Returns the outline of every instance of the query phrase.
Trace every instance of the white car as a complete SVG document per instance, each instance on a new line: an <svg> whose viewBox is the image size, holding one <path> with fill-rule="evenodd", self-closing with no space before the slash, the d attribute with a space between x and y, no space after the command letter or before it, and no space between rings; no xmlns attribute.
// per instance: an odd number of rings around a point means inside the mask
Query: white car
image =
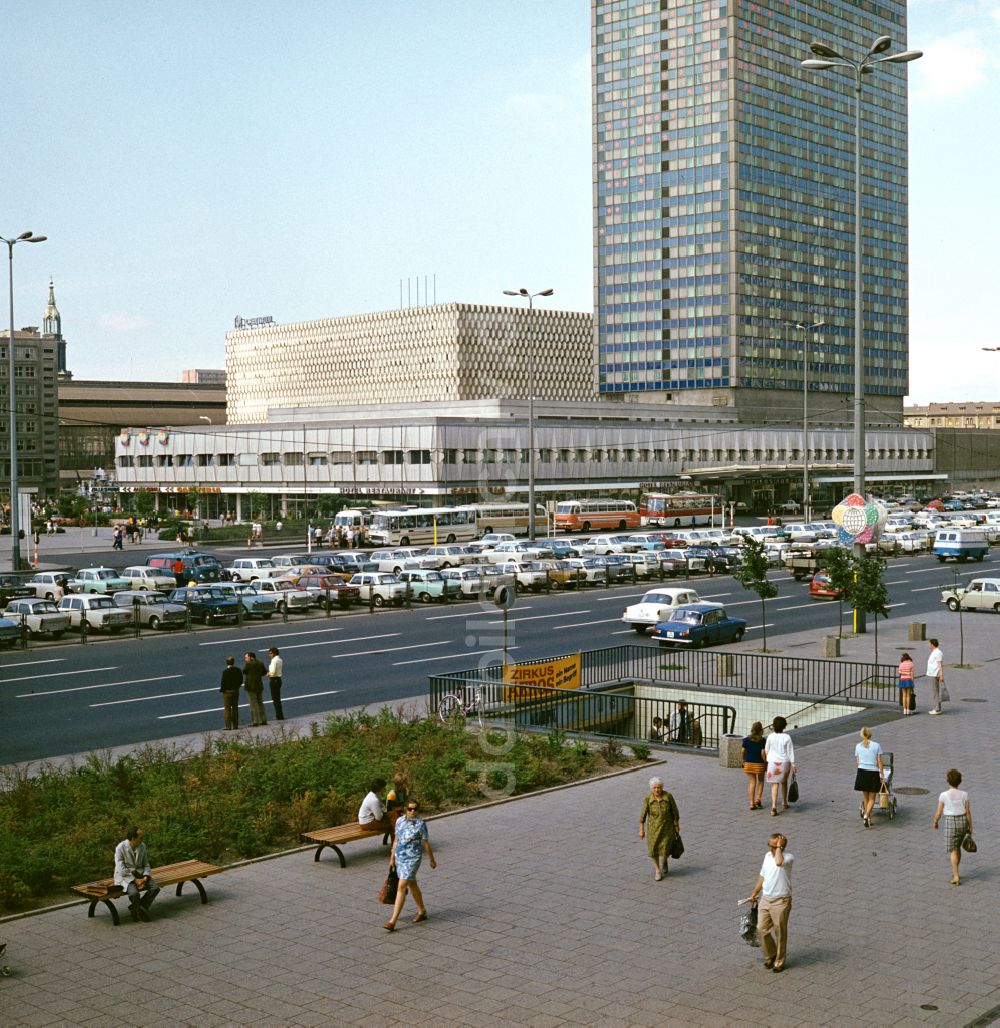
<svg viewBox="0 0 1000 1028"><path fill-rule="evenodd" d="M130 580L129 591L156 591L171 590L176 587L176 579L174 575L160 573L156 568L145 566L132 566L124 569L121 573L121 577Z"/></svg>
<svg viewBox="0 0 1000 1028"><path fill-rule="evenodd" d="M932 537L930 533L918 530L908 530L906 531L898 531L892 536L900 552L910 553L927 552L932 546Z"/></svg>
<svg viewBox="0 0 1000 1028"><path fill-rule="evenodd" d="M674 609L691 604L704 602L695 590L688 588L665 587L652 590L646 593L638 604L631 605L624 610L622 620L626 625L631 625L637 633L642 634L659 622L667 620Z"/></svg>
<svg viewBox="0 0 1000 1028"><path fill-rule="evenodd" d="M235 560L227 569L232 581L251 582L277 578L284 574L286 569L282 567L276 567L269 558L243 558Z"/></svg>
<svg viewBox="0 0 1000 1028"><path fill-rule="evenodd" d="M583 552L599 555L622 554L636 552L641 548L641 544L632 540L629 534L605 534L594 536L584 548Z"/></svg>
<svg viewBox="0 0 1000 1028"><path fill-rule="evenodd" d="M496 584L491 578L487 578L480 567L475 565L468 565L461 567L444 568L441 573L446 579L457 582L460 587L461 594L465 596L472 596L489 595L490 589L495 588Z"/></svg>
<svg viewBox="0 0 1000 1028"><path fill-rule="evenodd" d="M433 557L429 558L424 558L421 550L413 548L377 549L369 555L368 561L375 564L382 573L393 575L397 575L404 570L413 570L424 569L433 570L437 568L437 559Z"/></svg>
<svg viewBox="0 0 1000 1028"><path fill-rule="evenodd" d="M508 542L515 542L516 538L513 534L507 533L487 533L482 536L476 545L481 549L491 548L501 543Z"/></svg>
<svg viewBox="0 0 1000 1028"><path fill-rule="evenodd" d="M59 611L68 614L71 628L81 629L85 618L89 629L116 634L129 626L132 621L131 613L115 603L111 596L101 594L65 595L58 605Z"/></svg>
<svg viewBox="0 0 1000 1028"><path fill-rule="evenodd" d="M425 551L424 557L437 559L439 567L443 569L465 565L473 563L476 559L473 553L467 551L465 547L457 544L432 546Z"/></svg>
<svg viewBox="0 0 1000 1028"><path fill-rule="evenodd" d="M510 561L504 564L498 565L503 574L513 579L519 589L530 589L534 591L539 591L546 585L548 578L548 569L544 561Z"/></svg>
<svg viewBox="0 0 1000 1028"><path fill-rule="evenodd" d="M511 561L523 562L537 559L543 554L543 548L534 547L523 541L512 540L498 544L494 547L485 550L480 554L480 559L493 564L503 565Z"/></svg>
<svg viewBox="0 0 1000 1028"><path fill-rule="evenodd" d="M316 604L316 598L308 591L300 588L292 581L280 578L273 579L262 579L251 583L250 588L255 592L274 597L277 602L277 609L280 613L285 610L299 612L306 612Z"/></svg>
<svg viewBox="0 0 1000 1028"><path fill-rule="evenodd" d="M966 589L961 587L942 590L941 599L951 611L966 610L979 610L992 611L1000 615L1000 579L992 578L972 579Z"/></svg>
<svg viewBox="0 0 1000 1028"><path fill-rule="evenodd" d="M56 639L60 638L70 626L70 620L68 614L58 609L54 603L45 598L11 600L2 615L19 623L24 622L32 635L48 635Z"/></svg>
<svg viewBox="0 0 1000 1028"><path fill-rule="evenodd" d="M57 587L63 590L63 593L67 592L70 576L63 572L38 572L25 585L34 588L35 597L54 601L57 594Z"/></svg>
<svg viewBox="0 0 1000 1028"><path fill-rule="evenodd" d="M358 587L362 602L371 602L378 607L388 604L400 604L404 602L407 592L405 584L399 581L395 575L387 573L365 572L359 572L352 577L349 584Z"/></svg>
<svg viewBox="0 0 1000 1028"><path fill-rule="evenodd" d="M659 553L666 551L640 551L640 552L628 554L629 561L634 567L636 576L642 578L659 577L662 564Z"/></svg>

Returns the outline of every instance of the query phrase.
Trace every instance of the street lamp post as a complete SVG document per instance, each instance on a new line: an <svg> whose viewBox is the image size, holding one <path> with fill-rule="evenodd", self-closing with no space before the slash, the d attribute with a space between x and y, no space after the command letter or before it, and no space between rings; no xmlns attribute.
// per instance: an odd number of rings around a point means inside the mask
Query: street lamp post
<svg viewBox="0 0 1000 1028"><path fill-rule="evenodd" d="M855 244L854 279L855 307L854 316L855 358L854 404L854 492L865 497L865 465L866 457L863 326L862 228L861 129L861 95L864 75L873 73L880 64L889 63L896 64L907 63L921 57L923 51L909 50L894 54L885 55L891 44L891 38L885 34L876 38L860 60L849 59L830 46L818 41L811 42L810 48L815 57L801 62L803 68L820 71L838 67L849 68L853 74L855 114L854 153L855 188L854 193ZM855 631L865 631L864 612L855 610ZM855 544L855 557L864 557L864 545Z"/></svg>
<svg viewBox="0 0 1000 1028"><path fill-rule="evenodd" d="M811 520L811 506L809 500L809 448L808 407L808 337L806 333L817 330L826 323L822 319L809 324L802 322L796 322L796 328L804 333L803 338L803 445L802 449L803 457L803 519L807 522Z"/></svg>
<svg viewBox="0 0 1000 1028"><path fill-rule="evenodd" d="M45 241L47 236L35 236L30 230L10 239L0 237L0 241L7 243L9 259L9 320L10 332L8 350L8 391L10 446L10 497L12 552L12 571L20 571L21 564L19 535L20 531L20 516L18 502L17 431L16 410L14 302L13 297L13 247L20 242L35 243Z"/></svg>
<svg viewBox="0 0 1000 1028"><path fill-rule="evenodd" d="M536 540L535 495L534 408L535 380L535 359L533 313L533 298L538 297L548 297L554 294L554 290L550 288L531 294L525 287L518 290L503 290L504 295L527 298L529 306L528 329L528 449L529 453L528 472L528 537L531 542Z"/></svg>

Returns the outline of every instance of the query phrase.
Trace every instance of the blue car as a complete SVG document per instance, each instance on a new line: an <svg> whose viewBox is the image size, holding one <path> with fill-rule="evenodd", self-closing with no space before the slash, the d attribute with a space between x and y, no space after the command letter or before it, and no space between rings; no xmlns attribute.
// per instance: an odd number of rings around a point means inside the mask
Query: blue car
<svg viewBox="0 0 1000 1028"><path fill-rule="evenodd" d="M713 603L702 603L679 607L672 612L668 620L657 623L650 633L661 646L679 645L694 648L711 645L738 642L746 632L746 619L729 617L722 605Z"/></svg>

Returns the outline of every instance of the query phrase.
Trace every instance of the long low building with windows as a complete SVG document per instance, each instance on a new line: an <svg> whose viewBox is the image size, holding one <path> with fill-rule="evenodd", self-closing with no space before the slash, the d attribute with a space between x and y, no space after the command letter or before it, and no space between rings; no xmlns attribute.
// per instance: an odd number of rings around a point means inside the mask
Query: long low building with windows
<svg viewBox="0 0 1000 1028"><path fill-rule="evenodd" d="M123 429L116 440L116 472L122 488L171 494L198 491L217 497L205 505L212 516L227 510L242 515L242 498L251 492L271 495L274 515L297 512L304 500L322 494L379 498L423 506L504 497L526 499L528 485L527 402L482 400L439 404L272 409L268 423L164 429ZM553 501L577 495L631 495L645 488L712 490L761 512L802 496L802 426L739 425L729 412L692 408L679 418L677 408L544 401L536 403L535 470L538 499ZM899 427L871 427L868 431L867 479L873 493L935 492L933 441L930 433ZM850 428L818 426L810 431L808 460L814 506L827 507L848 491L853 463L853 434Z"/></svg>

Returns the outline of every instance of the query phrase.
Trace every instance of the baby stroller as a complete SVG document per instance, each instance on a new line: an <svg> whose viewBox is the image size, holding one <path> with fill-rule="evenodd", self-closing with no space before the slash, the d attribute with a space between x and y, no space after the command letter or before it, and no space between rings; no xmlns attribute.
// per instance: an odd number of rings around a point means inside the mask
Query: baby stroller
<svg viewBox="0 0 1000 1028"><path fill-rule="evenodd" d="M882 756L883 771L882 778L882 786L871 813L879 812L886 813L891 821L894 817L896 812L896 799L893 789L894 768L893 753L883 751ZM864 818L864 802L863 797L859 805L859 815Z"/></svg>

